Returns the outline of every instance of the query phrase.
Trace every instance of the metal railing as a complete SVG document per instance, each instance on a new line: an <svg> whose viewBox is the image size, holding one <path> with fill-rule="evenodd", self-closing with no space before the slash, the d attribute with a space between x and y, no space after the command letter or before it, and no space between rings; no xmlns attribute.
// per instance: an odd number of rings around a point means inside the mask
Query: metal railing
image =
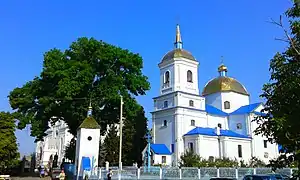
<svg viewBox="0 0 300 180"><path fill-rule="evenodd" d="M156 167L152 167L148 169L144 167L139 168L133 167L123 167L120 175L117 167L110 167L113 173L112 179L187 179L200 179L207 180L213 177L226 177L231 178L242 179L245 175L254 174L265 174L276 173L289 176L293 176L292 175L294 169L289 168L279 169L274 172L269 168L199 168L185 167L181 168L171 167L162 167L164 168ZM99 180L102 179L106 179L108 171L104 168L97 168L92 171L89 179L95 179Z"/></svg>

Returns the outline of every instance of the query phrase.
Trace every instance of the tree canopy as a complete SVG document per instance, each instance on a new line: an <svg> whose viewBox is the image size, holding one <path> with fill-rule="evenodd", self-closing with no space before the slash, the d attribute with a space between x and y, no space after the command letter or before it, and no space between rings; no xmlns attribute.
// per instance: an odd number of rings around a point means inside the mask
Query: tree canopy
<svg viewBox="0 0 300 180"><path fill-rule="evenodd" d="M143 61L139 54L135 54L125 49L120 48L92 38L80 38L71 44L69 48L64 51L57 49L52 49L44 54L43 69L41 74L21 87L17 88L10 92L9 99L11 107L15 110L14 117L19 120L18 128L23 129L27 124L31 124L31 135L40 140L45 136L45 132L49 127L49 122L54 123L58 120L64 120L67 124L72 134L75 135L78 127L85 119L90 97L93 108L93 116L100 125L103 133L105 132L107 124L117 123L119 119L120 95L122 95L126 104L124 107L124 118L133 117L140 106L134 98L134 96L143 95L150 87L147 77L142 74Z"/></svg>
<svg viewBox="0 0 300 180"><path fill-rule="evenodd" d="M255 132L258 134L262 134L267 137L268 137L269 141L279 144L283 147L281 151L281 156L276 160L270 162L273 167L283 167L288 166L295 161L296 161L299 166L300 158L300 130L299 132L300 123L299 119L300 115L300 55L300 24L299 20L300 14L300 6L295 2L292 8L288 9L285 14L288 20L290 26L289 30L283 25L281 16L279 21L271 21L275 24L282 28L285 38L280 40L288 43L288 46L284 52L276 54L270 62L270 72L271 74L270 81L264 85L262 97L266 99L265 108L263 109L264 115L255 120L259 123L259 126Z"/></svg>
<svg viewBox="0 0 300 180"><path fill-rule="evenodd" d="M1 158L0 165L0 174L4 174L10 172L12 168L16 166L19 162L19 155L17 141L15 134L15 121L13 117L10 113L4 112L0 112L0 160Z"/></svg>

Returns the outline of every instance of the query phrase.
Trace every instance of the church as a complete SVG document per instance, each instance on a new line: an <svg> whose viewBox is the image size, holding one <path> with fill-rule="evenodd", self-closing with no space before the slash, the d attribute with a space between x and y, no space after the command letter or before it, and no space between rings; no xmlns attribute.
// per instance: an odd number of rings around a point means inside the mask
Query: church
<svg viewBox="0 0 300 180"><path fill-rule="evenodd" d="M192 151L201 157L206 159L217 158L227 158L241 160L248 162L253 156L267 163L271 159L276 158L279 154L278 149L278 145L268 142L266 138L260 135L255 135L253 131L258 127L257 123L251 121L258 115L264 115L260 112L263 108L263 103L250 103L250 95L244 85L237 80L227 75L228 68L223 63L215 70L219 73L215 78L207 82L201 94L199 93L198 84L198 73L199 63L191 53L183 49L179 25L176 26L176 33L175 48L164 55L158 66L160 70L160 95L154 98L154 109L152 113L152 143L150 146L151 164L163 164L176 166L180 161L180 157L187 151ZM146 153L148 145L143 152Z"/></svg>

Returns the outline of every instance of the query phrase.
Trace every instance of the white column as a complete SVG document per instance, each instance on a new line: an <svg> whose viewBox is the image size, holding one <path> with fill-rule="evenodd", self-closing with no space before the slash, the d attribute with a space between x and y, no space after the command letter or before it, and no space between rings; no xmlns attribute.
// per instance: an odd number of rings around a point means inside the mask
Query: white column
<svg viewBox="0 0 300 180"><path fill-rule="evenodd" d="M162 168L160 166L160 179L162 179Z"/></svg>
<svg viewBox="0 0 300 180"><path fill-rule="evenodd" d="M236 179L238 179L238 169L237 168L235 169Z"/></svg>
<svg viewBox="0 0 300 180"><path fill-rule="evenodd" d="M137 171L137 179L140 179L140 168L138 168Z"/></svg>
<svg viewBox="0 0 300 180"><path fill-rule="evenodd" d="M201 171L199 167L198 170L198 179L201 179Z"/></svg>
<svg viewBox="0 0 300 180"><path fill-rule="evenodd" d="M179 179L182 179L182 170L183 169L179 168Z"/></svg>
<svg viewBox="0 0 300 180"><path fill-rule="evenodd" d="M217 177L219 178L220 177L219 168L217 168Z"/></svg>

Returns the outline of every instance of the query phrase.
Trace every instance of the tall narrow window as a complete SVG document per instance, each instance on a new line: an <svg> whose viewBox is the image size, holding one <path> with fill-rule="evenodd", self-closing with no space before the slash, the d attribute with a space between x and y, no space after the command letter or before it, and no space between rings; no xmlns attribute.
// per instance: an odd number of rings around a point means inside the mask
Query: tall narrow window
<svg viewBox="0 0 300 180"><path fill-rule="evenodd" d="M163 122L163 126L165 126L166 128L167 124L167 120L164 120Z"/></svg>
<svg viewBox="0 0 300 180"><path fill-rule="evenodd" d="M166 156L162 156L162 163L165 164L166 162Z"/></svg>
<svg viewBox="0 0 300 180"><path fill-rule="evenodd" d="M224 109L230 109L230 102L229 101L225 101L224 104Z"/></svg>
<svg viewBox="0 0 300 180"><path fill-rule="evenodd" d="M194 101L193 100L189 100L189 106L193 107L194 105Z"/></svg>
<svg viewBox="0 0 300 180"><path fill-rule="evenodd" d="M238 129L242 129L242 124L241 123L237 123L236 128Z"/></svg>
<svg viewBox="0 0 300 180"><path fill-rule="evenodd" d="M238 157L241 158L242 156L242 145L238 145Z"/></svg>
<svg viewBox="0 0 300 180"><path fill-rule="evenodd" d="M191 126L195 126L195 120L191 120Z"/></svg>
<svg viewBox="0 0 300 180"><path fill-rule="evenodd" d="M167 108L168 106L168 101L164 101L164 108Z"/></svg>
<svg viewBox="0 0 300 180"><path fill-rule="evenodd" d="M262 141L264 142L264 148L267 148L268 141L266 140Z"/></svg>
<svg viewBox="0 0 300 180"><path fill-rule="evenodd" d="M187 82L193 82L192 72L189 70L187 72Z"/></svg>
<svg viewBox="0 0 300 180"><path fill-rule="evenodd" d="M189 143L188 144L188 148L190 152L194 152L194 147L192 142L191 142Z"/></svg>
<svg viewBox="0 0 300 180"><path fill-rule="evenodd" d="M169 84L170 80L170 72L168 71L165 72L164 80L164 84Z"/></svg>
<svg viewBox="0 0 300 180"><path fill-rule="evenodd" d="M219 122L217 126L221 129L222 128L222 124L220 123Z"/></svg>

